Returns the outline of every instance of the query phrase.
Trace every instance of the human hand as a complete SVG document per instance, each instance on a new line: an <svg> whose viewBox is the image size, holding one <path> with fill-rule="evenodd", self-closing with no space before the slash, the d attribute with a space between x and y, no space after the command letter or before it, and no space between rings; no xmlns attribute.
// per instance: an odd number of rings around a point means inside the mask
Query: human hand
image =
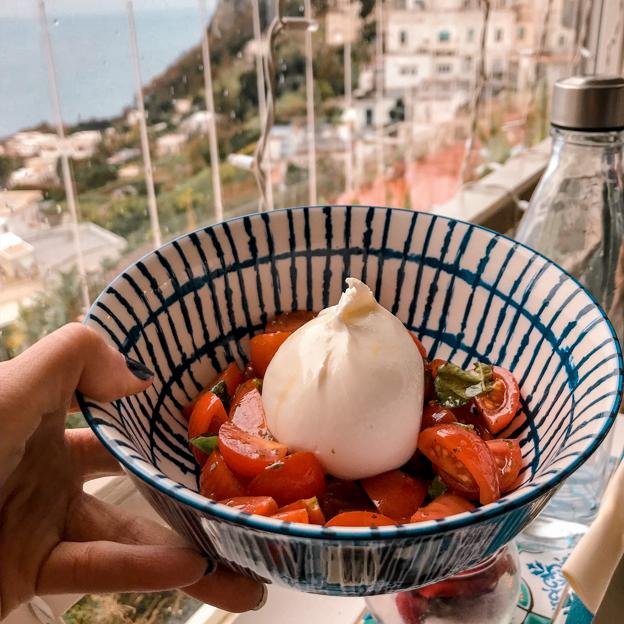
<svg viewBox="0 0 624 624"><path fill-rule="evenodd" d="M122 473L119 465L88 429L64 430L65 416L73 401L76 388L98 401L109 401L145 390L151 383L151 372L138 363L126 362L123 355L105 344L104 340L86 327L72 323L53 333L16 358L0 364L0 552L0 619L36 594L153 591L181 588L194 597L229 611L240 612L260 607L266 596L264 585L219 566L213 573L214 565L197 552L181 536L154 522L130 515L83 492L83 482L96 477Z"/></svg>

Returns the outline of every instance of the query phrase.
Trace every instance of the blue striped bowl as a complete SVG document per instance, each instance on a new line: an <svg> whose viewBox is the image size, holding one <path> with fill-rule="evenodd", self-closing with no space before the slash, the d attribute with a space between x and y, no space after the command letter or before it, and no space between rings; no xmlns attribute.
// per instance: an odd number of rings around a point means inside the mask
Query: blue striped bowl
<svg viewBox="0 0 624 624"><path fill-rule="evenodd" d="M504 237L480 227L424 213L374 207L336 206L293 209L243 217L191 233L146 256L114 280L94 304L85 322L129 356L140 360L155 371L155 384L143 394L105 405L80 396L81 407L94 431L123 465L161 516L205 552L246 573L311 592L340 595L365 595L403 590L427 584L475 565L512 539L545 505L556 487L591 455L612 425L621 396L621 354L611 326L594 300L578 283L545 258ZM287 523L245 513L209 501L198 494L198 473L187 444L181 409L228 361L244 362L248 340L274 314L293 309L319 309L337 301L347 276L358 276L372 288L379 301L419 335L431 354L465 366L476 360L499 364L514 371L523 392L523 409L502 435L519 437L524 460L521 487L497 502L450 518L413 525L367 529L339 529Z"/></svg>

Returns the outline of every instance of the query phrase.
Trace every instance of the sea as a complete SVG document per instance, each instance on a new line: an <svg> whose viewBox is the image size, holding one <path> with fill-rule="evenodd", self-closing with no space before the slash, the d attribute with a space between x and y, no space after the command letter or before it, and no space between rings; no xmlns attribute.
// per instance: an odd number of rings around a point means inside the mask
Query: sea
<svg viewBox="0 0 624 624"><path fill-rule="evenodd" d="M127 13L123 3L118 2L119 10L98 14L83 13L55 15L49 11L48 21L60 92L62 115L65 123L70 124L95 118L107 118L115 116L134 102L133 78ZM40 24L33 11L33 16L0 16L0 139L22 129L53 119ZM135 16L142 80L144 85L164 70L182 54L201 41L201 25L198 8L187 5L183 7L136 11ZM216 1L208 0L208 15L212 14Z"/></svg>

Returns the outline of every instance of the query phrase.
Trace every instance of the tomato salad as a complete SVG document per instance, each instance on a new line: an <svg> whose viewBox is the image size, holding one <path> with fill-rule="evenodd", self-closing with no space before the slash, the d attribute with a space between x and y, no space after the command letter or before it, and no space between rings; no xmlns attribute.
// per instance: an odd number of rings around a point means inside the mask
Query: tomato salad
<svg viewBox="0 0 624 624"><path fill-rule="evenodd" d="M189 445L201 469L200 493L208 498L244 511L288 521L342 527L370 527L431 520L471 510L478 504L489 504L514 488L523 462L518 440L495 437L511 422L520 405L520 394L517 382L508 370L479 363L470 371L439 359L429 360L427 352L416 336L411 335L425 362L425 401L417 452L402 468L357 481L339 480L326 474L315 455L309 452L293 452L271 436L266 424L262 398L262 379L272 358L289 335L315 316L313 312L295 311L278 316L268 323L264 331L250 340L250 360L243 371L233 362L182 412L188 420Z"/></svg>

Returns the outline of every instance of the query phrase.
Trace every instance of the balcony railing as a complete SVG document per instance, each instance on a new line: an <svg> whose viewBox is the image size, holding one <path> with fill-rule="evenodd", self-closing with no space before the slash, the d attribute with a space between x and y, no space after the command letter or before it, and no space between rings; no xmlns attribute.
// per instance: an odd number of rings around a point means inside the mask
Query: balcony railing
<svg viewBox="0 0 624 624"><path fill-rule="evenodd" d="M178 75L167 75L146 88L144 82L150 58L143 53L148 21L143 10L158 0L118 0L116 8L126 20L111 35L110 47L128 49L114 73L132 86L133 103L124 113L100 124L68 123L67 83L75 70L73 90L79 92L81 71L101 72L111 58L103 41L101 65L82 67L80 58L69 57L57 0L30 0L28 4L42 37L42 77L51 92L50 126L42 132L14 133L0 143L0 156L21 163L5 177L13 187L8 194L0 191L0 357L7 357L38 337L14 330L16 318L58 268L61 247L67 256L60 262L76 271L77 280L63 282L76 314L87 308L95 291L114 273L144 253L183 232L234 215L306 203L369 203L428 210L481 223L502 231L511 231L545 164L549 145L541 141L546 131L548 85L559 76L582 70L621 71L624 15L619 2L515 2L479 0L467 4L475 31L465 48L459 39L421 41L405 46L387 34L399 3L421 18L435 3L356 2L341 0L326 3L261 0L186 3L187 18L194 28L194 51L177 63ZM152 513L127 483L107 480L94 485L96 492L134 510ZM510 53L496 67L497 43L485 18L488 8L515 21L507 33L523 41L504 42ZM48 621L40 606L36 616L27 605L8 622ZM45 599L55 617L79 597ZM409 56L414 80L402 85L397 69ZM24 246L2 247L3 229L20 238ZM224 51L223 40L241 40L233 55ZM242 84L247 101L228 92ZM476 54L468 72L458 60ZM230 3L242 11L233 17L224 7ZM48 201L39 201L39 187L46 189ZM222 14L231 19L217 25L213 18ZM565 13L567 4L574 4L573 20ZM445 12L438 10L435 20L442 24ZM221 616L211 609L204 621ZM563 49L557 45L561 33L567 42ZM236 120L236 134L231 136L230 120ZM163 97L163 85L174 90ZM89 157L101 164L88 167ZM40 332L53 328L42 322ZM58 188L47 184L58 177Z"/></svg>

